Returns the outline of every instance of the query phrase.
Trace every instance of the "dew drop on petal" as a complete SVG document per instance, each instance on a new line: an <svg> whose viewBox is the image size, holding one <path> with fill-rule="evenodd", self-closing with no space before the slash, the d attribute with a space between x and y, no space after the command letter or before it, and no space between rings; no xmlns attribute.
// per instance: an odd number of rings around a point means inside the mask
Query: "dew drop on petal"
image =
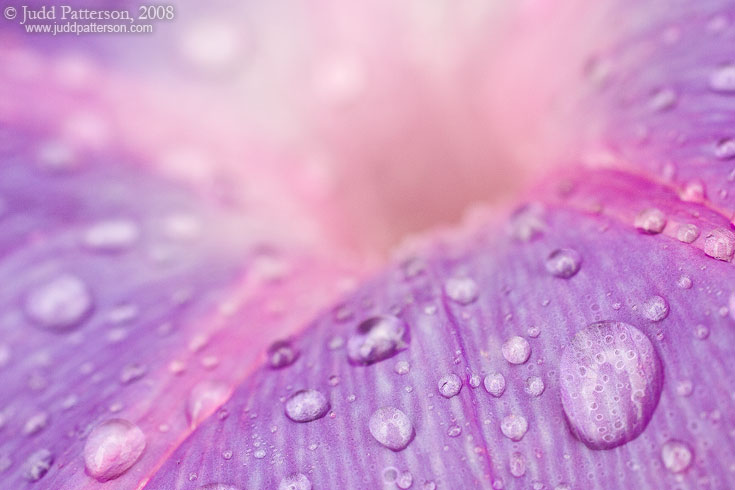
<svg viewBox="0 0 735 490"><path fill-rule="evenodd" d="M528 430L528 423L525 417L515 414L511 414L504 417L501 422L501 431L504 436L514 441L520 441Z"/></svg>
<svg viewBox="0 0 735 490"><path fill-rule="evenodd" d="M462 430L460 426L454 424L449 427L447 431L447 435L450 437L457 437L461 434Z"/></svg>
<svg viewBox="0 0 735 490"><path fill-rule="evenodd" d="M407 361L403 360L397 362L394 367L394 371L396 374L403 375L408 374L410 371L410 363Z"/></svg>
<svg viewBox="0 0 735 490"><path fill-rule="evenodd" d="M700 229L696 225L692 224L681 224L677 229L677 239L684 243L692 243L699 237L700 233Z"/></svg>
<svg viewBox="0 0 735 490"><path fill-rule="evenodd" d="M511 364L523 364L529 359L531 352L531 348L529 342L525 339L519 336L513 336L504 342L501 349L503 357Z"/></svg>
<svg viewBox="0 0 735 490"><path fill-rule="evenodd" d="M305 474L301 473L296 473L283 478L279 483L278 490L312 490L312 484L309 478Z"/></svg>
<svg viewBox="0 0 735 490"><path fill-rule="evenodd" d="M731 93L735 94L735 65L731 64L727 64L716 68L715 70L711 72L709 79L709 86L712 91L723 93Z"/></svg>
<svg viewBox="0 0 735 490"><path fill-rule="evenodd" d="M49 417L48 413L44 412L40 412L27 419L24 425L23 430L24 435L34 435L40 432L45 428L46 428L49 422Z"/></svg>
<svg viewBox="0 0 735 490"><path fill-rule="evenodd" d="M531 203L521 207L512 214L509 224L509 232L512 237L521 242L528 242L537 239L543 235L547 227L544 218L544 209L539 203Z"/></svg>
<svg viewBox="0 0 735 490"><path fill-rule="evenodd" d="M145 436L138 426L126 420L120 419L111 419L100 424L94 428L87 438L84 448L84 455L86 471L89 475L102 482L114 479L125 473L138 461L146 446Z"/></svg>
<svg viewBox="0 0 735 490"><path fill-rule="evenodd" d="M504 393L506 385L505 377L500 373L494 372L487 375L484 379L484 386L486 390L490 394L495 397L500 397Z"/></svg>
<svg viewBox="0 0 735 490"><path fill-rule="evenodd" d="M356 333L350 337L347 343L347 352L350 362L357 365L369 365L389 358L408 347L410 339L408 325L402 320L397 317L389 315L382 315L367 319L359 324Z"/></svg>
<svg viewBox="0 0 735 490"><path fill-rule="evenodd" d="M579 271L581 263L581 256L576 250L563 248L554 251L548 256L545 263L546 269L549 273L556 277L567 279L571 278Z"/></svg>
<svg viewBox="0 0 735 490"><path fill-rule="evenodd" d="M509 462L509 466L510 472L513 476L518 478L523 476L526 472L526 461L525 456L519 452L515 452L511 454Z"/></svg>
<svg viewBox="0 0 735 490"><path fill-rule="evenodd" d="M437 384L439 392L443 397L447 398L451 398L457 395L461 390L463 384L461 378L457 375L453 373L450 373L445 375L440 378Z"/></svg>
<svg viewBox="0 0 735 490"><path fill-rule="evenodd" d="M93 251L102 252L119 252L128 249L136 243L139 237L140 233L139 227L134 221L126 219L116 219L99 222L93 225L87 229L83 236L82 242L85 247Z"/></svg>
<svg viewBox="0 0 735 490"><path fill-rule="evenodd" d="M478 285L474 280L468 277L454 277L446 280L444 287L445 295L458 304L465 305L469 304L477 300L478 296Z"/></svg>
<svg viewBox="0 0 735 490"><path fill-rule="evenodd" d="M544 382L541 377L537 376L531 376L526 379L524 389L526 393L530 395L535 397L540 396L543 392L545 388Z"/></svg>
<svg viewBox="0 0 735 490"><path fill-rule="evenodd" d="M663 383L663 368L650 340L637 328L621 322L601 322L592 324L578 332L563 352L559 370L562 406L573 434L591 449L608 449L622 445L640 435L650 420L658 403Z"/></svg>
<svg viewBox="0 0 735 490"><path fill-rule="evenodd" d="M680 473L688 469L691 464L693 457L693 453L691 448L687 443L677 440L672 439L663 444L661 451L661 457L666 469L673 473Z"/></svg>
<svg viewBox="0 0 735 490"><path fill-rule="evenodd" d="M287 399L285 406L285 414L292 421L301 423L313 421L323 417L328 412L330 405L326 397L320 391L311 389L297 391Z"/></svg>
<svg viewBox="0 0 735 490"><path fill-rule="evenodd" d="M726 138L718 141L715 145L714 149L714 153L715 157L721 160L727 160L731 159L735 157L735 138Z"/></svg>
<svg viewBox="0 0 735 490"><path fill-rule="evenodd" d="M383 407L376 410L371 416L369 420L369 430L371 434L381 445L394 451L400 451L409 445L414 436L414 428L411 421L405 413L398 409L393 407Z"/></svg>
<svg viewBox="0 0 735 490"><path fill-rule="evenodd" d="M645 301L641 306L641 311L644 317L651 321L656 322L661 321L667 317L669 313L669 306L667 301L662 296L655 295Z"/></svg>
<svg viewBox="0 0 735 490"><path fill-rule="evenodd" d="M692 281L690 277L685 275L681 275L677 281L677 286L683 289L690 289L693 285Z"/></svg>
<svg viewBox="0 0 735 490"><path fill-rule="evenodd" d="M717 228L708 233L705 238L704 249L705 254L718 260L727 261L731 260L735 251L735 235L731 231L724 228Z"/></svg>
<svg viewBox="0 0 735 490"><path fill-rule="evenodd" d="M237 487L232 485L221 483L210 483L199 487L199 490L241 490Z"/></svg>
<svg viewBox="0 0 735 490"><path fill-rule="evenodd" d="M22 472L24 477L29 481L34 482L40 480L47 473L54 461L54 456L48 449L40 449L31 454L25 461L22 466Z"/></svg>
<svg viewBox="0 0 735 490"><path fill-rule="evenodd" d="M62 274L32 289L25 298L24 310L28 318L34 323L42 327L54 330L64 330L78 325L91 311L93 304L92 295L86 283L76 276L71 274Z"/></svg>
<svg viewBox="0 0 735 490"><path fill-rule="evenodd" d="M657 234L663 231L667 223L667 219L663 212L655 208L649 208L640 212L635 218L634 225L639 231L650 234Z"/></svg>
<svg viewBox="0 0 735 490"><path fill-rule="evenodd" d="M693 180L686 183L680 194L680 196L683 201L700 203L704 201L706 196L705 187L703 182L699 180Z"/></svg>
<svg viewBox="0 0 735 490"><path fill-rule="evenodd" d="M229 397L231 393L231 388L222 382L209 380L205 380L198 383L192 388L187 401L186 411L187 419L191 427L195 427L210 415L216 411Z"/></svg>
<svg viewBox="0 0 735 490"><path fill-rule="evenodd" d="M295 362L299 355L299 352L289 341L283 340L274 342L269 348L267 353L268 363L272 369L280 369L289 366Z"/></svg>
<svg viewBox="0 0 735 490"><path fill-rule="evenodd" d="M408 471L403 471L400 475L396 481L396 486L403 490L410 488L413 484L413 475Z"/></svg>
<svg viewBox="0 0 735 490"><path fill-rule="evenodd" d="M672 108L676 105L678 97L676 91L670 88L663 88L654 92L649 102L650 110L657 111L664 111Z"/></svg>

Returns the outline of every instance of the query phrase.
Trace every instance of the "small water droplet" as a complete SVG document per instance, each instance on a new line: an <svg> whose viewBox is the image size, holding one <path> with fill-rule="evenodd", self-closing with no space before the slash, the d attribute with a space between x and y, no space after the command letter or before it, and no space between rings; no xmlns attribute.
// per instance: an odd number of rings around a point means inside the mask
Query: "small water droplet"
<svg viewBox="0 0 735 490"><path fill-rule="evenodd" d="M331 375L328 379L328 384L331 386L336 386L338 385L340 381L340 377L337 375Z"/></svg>
<svg viewBox="0 0 735 490"><path fill-rule="evenodd" d="M646 319L655 322L661 321L667 317L669 313L669 306L667 302L662 296L654 295L642 304L641 312Z"/></svg>
<svg viewBox="0 0 735 490"><path fill-rule="evenodd" d="M495 397L500 397L504 393L506 385L505 377L501 373L497 372L494 372L487 375L484 380L484 386L486 390L490 394Z"/></svg>
<svg viewBox="0 0 735 490"><path fill-rule="evenodd" d="M702 203L705 199L705 187L703 182L699 180L693 180L686 183L680 194L682 201Z"/></svg>
<svg viewBox="0 0 735 490"><path fill-rule="evenodd" d="M92 295L85 282L75 275L69 274L62 274L32 289L25 299L25 313L32 322L42 327L54 330L63 330L76 326L84 320L91 310L93 305Z"/></svg>
<svg viewBox="0 0 735 490"><path fill-rule="evenodd" d="M275 342L269 347L267 355L269 366L274 369L280 369L289 366L295 362L299 355L299 352L289 341L283 340Z"/></svg>
<svg viewBox="0 0 735 490"><path fill-rule="evenodd" d="M395 364L394 368L394 372L397 374L402 375L408 374L410 371L410 363L407 361L399 361Z"/></svg>
<svg viewBox="0 0 735 490"><path fill-rule="evenodd" d="M231 450L224 450L222 453L222 455L223 459L227 460L231 460L233 456L233 451Z"/></svg>
<svg viewBox="0 0 735 490"><path fill-rule="evenodd" d="M574 435L592 449L607 449L619 446L639 436L650 420L658 403L663 383L663 376L661 364L651 342L641 331L630 325L620 322L601 322L592 324L578 332L563 352L559 370L562 405Z"/></svg>
<svg viewBox="0 0 735 490"><path fill-rule="evenodd" d="M278 490L312 490L312 484L309 478L305 474L301 473L296 473L283 478L279 484Z"/></svg>
<svg viewBox="0 0 735 490"><path fill-rule="evenodd" d="M124 366L121 372L120 377L120 383L124 384L128 384L141 378L145 375L147 371L147 367L145 365L137 363L132 363Z"/></svg>
<svg viewBox="0 0 735 490"><path fill-rule="evenodd" d="M559 278L568 279L574 276L579 270L582 261L581 256L578 252L572 249L563 248L553 251L547 258L545 264L547 271L554 276Z"/></svg>
<svg viewBox="0 0 735 490"><path fill-rule="evenodd" d="M357 365L369 365L389 358L408 347L410 339L408 325L402 320L394 316L382 315L367 319L359 324L356 333L348 339L347 352L350 362Z"/></svg>
<svg viewBox="0 0 735 490"><path fill-rule="evenodd" d="M520 441L528 430L528 423L525 417L514 414L510 414L503 418L501 422L501 431L504 436L514 441Z"/></svg>
<svg viewBox="0 0 735 490"><path fill-rule="evenodd" d="M546 224L544 220L544 209L539 203L531 203L521 207L512 214L509 225L509 233L516 239L522 242L529 242L542 236L546 229Z"/></svg>
<svg viewBox="0 0 735 490"><path fill-rule="evenodd" d="M326 397L320 391L312 389L299 390L289 397L285 405L285 412L287 417L294 422L304 423L313 421L323 417L329 411L330 405Z"/></svg>
<svg viewBox="0 0 735 490"><path fill-rule="evenodd" d="M410 488L413 484L413 475L408 471L403 471L400 475L396 481L396 484L399 488L404 490Z"/></svg>
<svg viewBox="0 0 735 490"><path fill-rule="evenodd" d="M524 389L526 393L530 395L535 397L540 396L544 392L545 386L543 381L541 377L537 376L531 376L526 379Z"/></svg>
<svg viewBox="0 0 735 490"><path fill-rule="evenodd" d="M678 395L683 397L687 397L691 395L693 391L693 385L692 381L688 380L682 380L677 383L676 387L676 391Z"/></svg>
<svg viewBox="0 0 735 490"><path fill-rule="evenodd" d="M478 388L482 381L481 376L475 373L473 373L469 375L468 380L468 384L469 384L471 388Z"/></svg>
<svg viewBox="0 0 735 490"><path fill-rule="evenodd" d="M681 275L677 281L678 288L679 287L683 289L690 289L692 286L692 279L685 275Z"/></svg>
<svg viewBox="0 0 735 490"><path fill-rule="evenodd" d="M400 410L394 407L381 407L372 414L369 420L369 430L371 434L381 445L394 451L400 451L407 447L415 435L413 424L406 414Z"/></svg>
<svg viewBox="0 0 735 490"><path fill-rule="evenodd" d="M721 93L735 93L735 64L726 64L718 67L711 72L709 79L709 86L711 90Z"/></svg>
<svg viewBox="0 0 735 490"><path fill-rule="evenodd" d="M445 283L444 290L446 295L453 301L462 305L470 304L477 300L479 289L477 283L472 279L468 277L456 277L448 279Z"/></svg>
<svg viewBox="0 0 735 490"><path fill-rule="evenodd" d="M39 412L28 418L23 428L23 433L28 436L37 434L47 427L49 420L49 415L44 412Z"/></svg>
<svg viewBox="0 0 735 490"><path fill-rule="evenodd" d="M447 435L452 438L457 437L461 434L462 430L460 426L453 424L448 428Z"/></svg>
<svg viewBox="0 0 735 490"><path fill-rule="evenodd" d="M718 141L715 145L714 149L714 153L715 157L721 160L727 160L731 159L735 157L735 138L726 138Z"/></svg>
<svg viewBox="0 0 735 490"><path fill-rule="evenodd" d="M708 233L705 239L704 250L705 254L718 260L727 261L731 260L735 251L735 235L731 231L724 228L717 228Z"/></svg>
<svg viewBox="0 0 735 490"><path fill-rule="evenodd" d="M650 234L657 234L663 231L667 223L667 219L663 212L655 208L649 208L640 212L635 218L634 225L639 231Z"/></svg>
<svg viewBox="0 0 735 490"><path fill-rule="evenodd" d="M231 393L231 388L222 382L216 381L205 380L196 384L192 389L189 395L186 408L187 418L191 427L195 427L219 408L229 397Z"/></svg>
<svg viewBox="0 0 735 490"><path fill-rule="evenodd" d="M134 221L125 219L114 219L97 223L93 225L85 231L82 241L84 246L92 251L109 253L120 252L130 248L138 240L140 233L139 227Z"/></svg>
<svg viewBox="0 0 735 490"><path fill-rule="evenodd" d="M531 347L527 340L519 336L513 336L504 342L501 349L503 357L511 364L523 364L529 359L531 352Z"/></svg>
<svg viewBox="0 0 735 490"><path fill-rule="evenodd" d="M704 325L700 324L695 327L694 333L697 339L704 340L709 337L710 331L708 327Z"/></svg>
<svg viewBox="0 0 735 490"><path fill-rule="evenodd" d="M515 452L511 454L509 462L509 466L510 472L513 476L518 478L523 476L526 472L526 461L525 456L519 452Z"/></svg>
<svg viewBox="0 0 735 490"><path fill-rule="evenodd" d="M261 459L265 458L266 454L267 454L265 449L263 448L257 448L253 453L253 457L257 459Z"/></svg>
<svg viewBox="0 0 735 490"><path fill-rule="evenodd" d="M443 397L447 398L451 398L457 395L461 390L463 384L461 378L457 375L453 373L450 373L445 375L440 378L437 384L439 392Z"/></svg>
<svg viewBox="0 0 735 490"><path fill-rule="evenodd" d="M104 422L95 427L87 438L84 448L84 455L86 471L89 475L102 482L114 479L125 473L138 461L146 446L145 436L138 426L126 420L120 419L112 419Z"/></svg>
<svg viewBox="0 0 735 490"><path fill-rule="evenodd" d="M672 439L663 444L661 451L661 457L665 467L672 473L681 473L688 469L692 462L693 458L693 453L691 447L685 442Z"/></svg>
<svg viewBox="0 0 735 490"><path fill-rule="evenodd" d="M48 449L40 449L31 454L25 461L22 467L23 476L29 481L34 482L40 480L47 473L54 461L54 456Z"/></svg>

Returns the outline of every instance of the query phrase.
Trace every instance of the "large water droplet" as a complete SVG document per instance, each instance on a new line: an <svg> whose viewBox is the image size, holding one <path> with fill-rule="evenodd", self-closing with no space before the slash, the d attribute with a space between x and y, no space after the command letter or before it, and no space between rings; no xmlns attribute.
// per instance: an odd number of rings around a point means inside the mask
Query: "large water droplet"
<svg viewBox="0 0 735 490"><path fill-rule="evenodd" d="M634 224L637 229L645 233L652 234L657 234L663 231L667 223L667 219L663 212L655 208L648 208L638 214L635 219Z"/></svg>
<svg viewBox="0 0 735 490"><path fill-rule="evenodd" d="M440 393L443 397L447 398L451 398L457 395L460 391L462 387L462 382L461 378L457 375L453 373L450 373L445 375L440 378L437 385Z"/></svg>
<svg viewBox="0 0 735 490"><path fill-rule="evenodd" d="M102 482L114 479L125 473L138 461L146 446L145 436L138 426L126 420L120 419L112 419L102 423L93 429L87 438L84 448L84 455L86 471L89 475Z"/></svg>
<svg viewBox="0 0 735 490"><path fill-rule="evenodd" d="M730 261L735 253L735 235L731 231L724 228L717 228L708 233L705 239L704 252L709 256L722 261Z"/></svg>
<svg viewBox="0 0 735 490"><path fill-rule="evenodd" d="M298 391L289 397L285 406L285 412L288 418L293 421L302 423L316 420L324 416L328 412L330 405L326 397L320 391L312 389Z"/></svg>
<svg viewBox="0 0 735 490"><path fill-rule="evenodd" d="M410 340L409 327L403 320L391 315L382 315L367 319L359 324L356 333L348 339L347 348L348 359L354 364L361 365L369 365L389 358L407 348Z"/></svg>
<svg viewBox="0 0 735 490"><path fill-rule="evenodd" d="M229 397L231 393L231 388L222 382L206 380L200 382L193 387L190 393L187 401L186 412L187 418L191 427L195 427L202 421L217 410Z"/></svg>
<svg viewBox="0 0 735 490"><path fill-rule="evenodd" d="M54 456L48 449L40 449L31 454L25 461L22 467L23 476L29 481L34 482L39 480L47 473L54 461Z"/></svg>
<svg viewBox="0 0 735 490"><path fill-rule="evenodd" d="M295 362L299 355L299 351L288 341L277 341L270 346L267 354L269 366L274 369L280 369L289 366Z"/></svg>
<svg viewBox="0 0 735 490"><path fill-rule="evenodd" d="M371 416L369 420L369 430L372 436L382 445L394 451L399 451L408 446L414 436L414 430L412 422L405 413L398 409L393 407L383 407L376 410Z"/></svg>
<svg viewBox="0 0 735 490"><path fill-rule="evenodd" d="M468 277L455 277L447 280L444 286L445 293L450 299L459 304L466 305L476 301L478 294L478 287L476 282L472 279Z"/></svg>
<svg viewBox="0 0 735 490"><path fill-rule="evenodd" d="M693 453L691 448L686 442L675 440L669 440L662 446L661 453L661 457L665 467L670 471L674 473L680 473L685 471L691 464L693 457Z"/></svg>
<svg viewBox="0 0 735 490"><path fill-rule="evenodd" d="M607 449L619 446L637 437L647 425L658 403L663 383L663 370L658 357L649 339L635 327L621 322L601 322L592 324L578 332L563 352L560 367L561 394L563 408L574 435L592 449Z"/></svg>
<svg viewBox="0 0 735 490"><path fill-rule="evenodd" d="M572 249L566 249L564 248L553 251L547 258L545 264L547 271L551 274L557 277L567 279L575 275L579 270L581 263L581 257L579 253Z"/></svg>
<svg viewBox="0 0 735 490"><path fill-rule="evenodd" d="M138 240L140 232L138 226L134 221L125 219L116 219L97 223L87 229L83 237L83 245L92 250L100 252L119 252L128 249Z"/></svg>
<svg viewBox="0 0 735 490"><path fill-rule="evenodd" d="M641 306L641 311L644 317L651 321L656 322L663 320L669 315L669 306L667 301L662 296L655 295L645 301Z"/></svg>
<svg viewBox="0 0 735 490"><path fill-rule="evenodd" d="M93 301L90 291L85 282L78 277L70 274L62 274L32 289L26 297L24 307L25 313L32 322L42 327L54 330L61 330L76 326L91 312Z"/></svg>
<svg viewBox="0 0 735 490"><path fill-rule="evenodd" d="M490 394L495 397L500 397L504 393L506 385L505 377L500 373L494 372L488 374L484 379L484 386L486 390Z"/></svg>
<svg viewBox="0 0 735 490"><path fill-rule="evenodd" d="M504 342L502 346L502 355L510 364L522 364L526 362L530 356L531 350L529 342L525 339L519 336L513 336Z"/></svg>
<svg viewBox="0 0 735 490"><path fill-rule="evenodd" d="M731 64L724 65L717 68L710 74L709 81L709 87L714 91L722 93L735 93L735 65Z"/></svg>
<svg viewBox="0 0 735 490"><path fill-rule="evenodd" d="M312 490L312 483L306 475L302 473L297 473L283 478L279 483L278 490Z"/></svg>
<svg viewBox="0 0 735 490"><path fill-rule="evenodd" d="M501 431L504 436L514 441L520 441L528 430L528 422L524 416L514 414L510 414L502 419L501 424Z"/></svg>

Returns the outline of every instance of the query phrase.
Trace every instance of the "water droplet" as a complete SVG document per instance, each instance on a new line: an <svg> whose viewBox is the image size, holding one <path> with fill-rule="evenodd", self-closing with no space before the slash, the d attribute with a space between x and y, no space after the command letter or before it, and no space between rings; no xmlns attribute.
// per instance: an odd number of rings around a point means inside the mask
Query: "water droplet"
<svg viewBox="0 0 735 490"><path fill-rule="evenodd" d="M84 246L94 251L111 253L116 252L120 252L130 248L138 240L140 233L139 227L134 221L125 219L115 219L97 223L88 228L84 234L82 241Z"/></svg>
<svg viewBox="0 0 735 490"><path fill-rule="evenodd" d="M481 376L475 373L472 373L468 378L468 384L473 388L478 388L482 381Z"/></svg>
<svg viewBox="0 0 735 490"><path fill-rule="evenodd" d="M231 388L222 382L205 380L198 383L191 390L187 403L186 412L189 423L192 428L197 426L205 419L217 410L229 397L231 393Z"/></svg>
<svg viewBox="0 0 735 490"><path fill-rule="evenodd" d="M504 436L514 441L520 441L528 430L528 423L525 417L520 415L510 414L501 420L501 431Z"/></svg>
<svg viewBox="0 0 735 490"><path fill-rule="evenodd" d="M437 488L437 486L435 482L431 481L426 481L423 485L423 490L436 490Z"/></svg>
<svg viewBox="0 0 735 490"><path fill-rule="evenodd" d="M93 302L89 288L79 277L69 274L62 274L41 285L34 288L30 291L25 300L25 313L32 322L42 327L54 330L61 330L73 327L81 323L91 311Z"/></svg>
<svg viewBox="0 0 735 490"><path fill-rule="evenodd" d="M446 398L451 398L457 395L461 390L463 384L461 379L458 375L451 373L445 375L440 378L437 385L439 390L440 394Z"/></svg>
<svg viewBox="0 0 735 490"><path fill-rule="evenodd" d="M673 473L681 473L688 469L692 462L693 458L693 453L691 448L687 443L672 439L663 444L661 451L661 457L665 467Z"/></svg>
<svg viewBox="0 0 735 490"><path fill-rule="evenodd" d="M407 361L399 361L395 364L394 368L394 372L397 374L402 375L408 374L410 370L410 363Z"/></svg>
<svg viewBox="0 0 735 490"><path fill-rule="evenodd" d="M306 475L302 473L297 473L286 477L281 480L279 484L278 490L312 490L312 483Z"/></svg>
<svg viewBox="0 0 735 490"><path fill-rule="evenodd" d="M703 182L699 180L693 180L688 182L682 190L680 196L683 201L702 203L705 199L705 187Z"/></svg>
<svg viewBox="0 0 735 490"><path fill-rule="evenodd" d="M460 426L453 424L448 428L447 435L452 438L457 437L461 434L462 430Z"/></svg>
<svg viewBox="0 0 735 490"><path fill-rule="evenodd" d="M641 311L644 317L651 321L656 322L661 321L667 317L669 313L669 306L666 300L662 296L655 295L645 301L642 305Z"/></svg>
<svg viewBox="0 0 735 490"><path fill-rule="evenodd" d="M678 96L674 90L670 88L663 88L654 92L649 102L650 110L657 111L664 111L673 108L676 104Z"/></svg>
<svg viewBox="0 0 735 490"><path fill-rule="evenodd" d="M543 392L545 388L544 382L541 377L535 376L531 376L526 379L524 389L526 393L530 395L535 397L540 396Z"/></svg>
<svg viewBox="0 0 735 490"><path fill-rule="evenodd" d="M405 413L398 409L393 407L383 407L376 410L371 416L369 420L369 430L371 434L381 445L394 451L400 451L407 447L415 435L413 424Z"/></svg>
<svg viewBox="0 0 735 490"><path fill-rule="evenodd" d="M383 478L384 482L389 483L393 483L397 480L398 476L398 471L396 468L392 467L388 467L383 470Z"/></svg>
<svg viewBox="0 0 735 490"><path fill-rule="evenodd" d="M126 420L120 419L111 419L100 424L92 430L85 443L84 450L85 467L88 474L101 482L114 479L125 473L138 461L146 446L145 436L138 426Z"/></svg>
<svg viewBox="0 0 735 490"><path fill-rule="evenodd" d="M472 303L478 299L478 285L474 280L468 277L455 277L449 279L445 282L444 289L446 295L453 301L462 305L466 305Z"/></svg>
<svg viewBox="0 0 735 490"><path fill-rule="evenodd" d="M47 473L54 461L54 456L48 449L40 449L31 454L25 461L22 467L23 476L29 481L34 482L40 480Z"/></svg>
<svg viewBox="0 0 735 490"><path fill-rule="evenodd" d="M211 483L199 487L199 490L240 490L239 488L232 485L220 483Z"/></svg>
<svg viewBox="0 0 735 490"><path fill-rule="evenodd" d="M288 341L284 340L275 342L269 347L267 355L269 366L274 369L280 369L288 366L294 363L299 356L299 351Z"/></svg>
<svg viewBox="0 0 735 490"><path fill-rule="evenodd" d="M498 372L494 372L487 375L484 380L484 386L486 390L490 394L495 397L501 397L505 390L506 382L504 376Z"/></svg>
<svg viewBox="0 0 735 490"><path fill-rule="evenodd" d="M394 316L382 315L367 319L359 324L356 333L349 338L347 345L347 354L351 363L358 365L369 365L389 358L401 351L406 349L410 340L409 327L404 321Z"/></svg>
<svg viewBox="0 0 735 490"><path fill-rule="evenodd" d="M288 418L293 421L302 423L316 420L324 416L328 412L330 405L326 397L320 391L311 389L297 391L286 400L285 411Z"/></svg>
<svg viewBox="0 0 735 490"><path fill-rule="evenodd" d="M501 349L503 357L511 364L523 364L529 359L531 352L531 348L529 342L525 339L519 336L513 336L504 342Z"/></svg>
<svg viewBox="0 0 735 490"><path fill-rule="evenodd" d="M568 279L574 276L579 270L581 263L581 256L576 250L563 248L553 251L547 258L545 264L547 271L554 276L565 279Z"/></svg>
<svg viewBox="0 0 735 490"><path fill-rule="evenodd" d="M523 476L526 472L526 461L525 457L522 453L518 452L514 452L511 456L509 462L509 466L510 472L513 476L518 478Z"/></svg>
<svg viewBox="0 0 735 490"><path fill-rule="evenodd" d="M731 138L726 138L718 141L715 146L714 150L714 154L716 158L723 160L727 160L732 159L735 155L735 139Z"/></svg>
<svg viewBox="0 0 735 490"><path fill-rule="evenodd" d="M259 448L255 450L253 454L253 457L257 459L261 459L265 458L266 454L266 450L263 448Z"/></svg>
<svg viewBox="0 0 735 490"><path fill-rule="evenodd" d="M411 487L413 483L413 475L408 471L403 471L399 477L396 481L396 485L401 489L407 489Z"/></svg>
<svg viewBox="0 0 735 490"><path fill-rule="evenodd" d="M735 93L735 65L731 64L723 65L717 68L710 74L709 81L709 86L713 91L723 93Z"/></svg>
<svg viewBox="0 0 735 490"><path fill-rule="evenodd" d="M542 236L546 229L546 224L544 220L544 209L539 203L530 203L520 208L513 213L510 219L509 228L510 235L522 242L529 242Z"/></svg>
<svg viewBox="0 0 735 490"><path fill-rule="evenodd" d="M650 234L657 234L663 231L667 223L667 219L663 212L655 208L648 208L639 213L635 218L634 225L639 231Z"/></svg>
<svg viewBox="0 0 735 490"><path fill-rule="evenodd" d="M683 397L687 397L691 395L693 391L693 383L689 380L682 380L677 383L676 387L676 391L678 395Z"/></svg>
<svg viewBox="0 0 735 490"><path fill-rule="evenodd" d="M130 363L132 364L125 365L122 370L119 379L122 384L128 384L141 378L146 374L147 370L147 366L137 363Z"/></svg>
<svg viewBox="0 0 735 490"><path fill-rule="evenodd" d="M717 228L708 233L705 239L704 248L705 254L716 259L724 261L730 261L735 253L735 235L731 231L724 228Z"/></svg>
<svg viewBox="0 0 735 490"><path fill-rule="evenodd" d="M690 289L692 286L692 279L685 275L681 275L677 281L678 288L679 287L683 289Z"/></svg>
<svg viewBox="0 0 735 490"><path fill-rule="evenodd" d="M701 324L696 326L694 332L697 339L703 340L707 339L709 337L710 331L708 327L704 325Z"/></svg>
<svg viewBox="0 0 735 490"><path fill-rule="evenodd" d="M24 435L34 435L46 428L49 422L49 416L46 412L41 412L29 417L24 425L23 430Z"/></svg>
<svg viewBox="0 0 735 490"><path fill-rule="evenodd" d="M700 230L696 225L692 224L681 224L677 229L677 239L684 243L692 243L698 238L700 234Z"/></svg>
<svg viewBox="0 0 735 490"><path fill-rule="evenodd" d="M592 324L578 332L563 352L559 370L560 374L562 405L574 435L592 449L607 449L619 446L637 437L649 422L658 403L663 383L662 366L650 340L639 330L632 326L621 322L601 322Z"/></svg>

